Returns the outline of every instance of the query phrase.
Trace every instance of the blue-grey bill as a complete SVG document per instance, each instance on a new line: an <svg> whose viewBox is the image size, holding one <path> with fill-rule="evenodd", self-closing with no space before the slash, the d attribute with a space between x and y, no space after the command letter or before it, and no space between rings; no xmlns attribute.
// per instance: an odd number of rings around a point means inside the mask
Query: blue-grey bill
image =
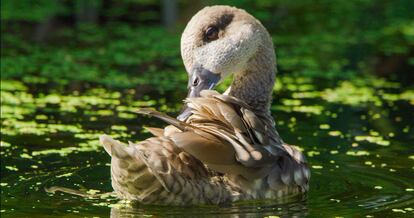
<svg viewBox="0 0 414 218"><path fill-rule="evenodd" d="M198 67L194 67L190 75L189 76L189 89L188 93L187 98L196 97L200 97L200 95L201 91L206 90L210 90L214 88L218 83L221 79L219 74L216 74L206 69L205 69L201 66L196 66ZM182 121L186 120L192 113L191 108L190 108L186 105L184 105L184 107L181 112L179 116L176 118Z"/></svg>

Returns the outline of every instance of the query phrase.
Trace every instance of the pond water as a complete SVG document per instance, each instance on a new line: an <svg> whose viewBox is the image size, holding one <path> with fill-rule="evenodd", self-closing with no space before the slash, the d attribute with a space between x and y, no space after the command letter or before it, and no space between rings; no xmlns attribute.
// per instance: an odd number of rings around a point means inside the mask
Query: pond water
<svg viewBox="0 0 414 218"><path fill-rule="evenodd" d="M158 120L136 115L132 112L139 107L151 107L175 115L179 110L184 92L172 93L162 93L137 89L111 90L90 87L84 84L62 87L12 80L1 80L1 217L53 217L63 215L70 217L74 216L93 217L153 216L230 217L304 216L319 217L357 217L414 216L414 98L414 90L403 87L397 83L371 78L357 79L327 83L307 78L281 75L275 88L275 97L272 109L280 134L286 142L297 145L303 149L312 167L312 175L309 194L294 199L242 202L218 206L178 207L132 205L118 200L107 193L112 191L110 183L110 158L98 143L99 134L106 133L120 140L139 141L151 136L141 126L163 126ZM61 192L49 193L44 190L53 186L65 187L92 194L104 194L97 197L82 197Z"/></svg>

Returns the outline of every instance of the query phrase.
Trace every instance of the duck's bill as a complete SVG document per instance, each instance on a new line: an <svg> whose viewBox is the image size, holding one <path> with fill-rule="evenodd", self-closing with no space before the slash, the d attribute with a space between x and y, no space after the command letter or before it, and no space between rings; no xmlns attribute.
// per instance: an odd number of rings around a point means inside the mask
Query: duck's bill
<svg viewBox="0 0 414 218"><path fill-rule="evenodd" d="M196 66L198 67L194 67L192 71L189 75L189 79L188 86L189 90L188 93L187 98L196 97L200 97L200 95L201 91L214 89L215 86L219 83L220 79L221 79L219 74L214 73L200 66ZM192 113L190 108L186 105L184 105L184 107L180 114L177 118L178 119L182 121L187 119Z"/></svg>

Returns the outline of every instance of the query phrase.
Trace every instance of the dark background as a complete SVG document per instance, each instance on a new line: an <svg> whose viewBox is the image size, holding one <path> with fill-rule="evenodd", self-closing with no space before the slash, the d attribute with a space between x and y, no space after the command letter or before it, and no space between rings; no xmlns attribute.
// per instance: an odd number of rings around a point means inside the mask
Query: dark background
<svg viewBox="0 0 414 218"><path fill-rule="evenodd" d="M1 5L1 75L3 79L20 79L26 82L32 82L62 85L88 84L122 88L141 86L161 86L164 91L172 89L183 82L186 78L179 51L180 34L191 16L206 5L219 4L233 5L246 10L260 20L268 29L273 37L278 57L278 67L280 74L295 74L325 79L333 81L373 75L412 86L414 79L414 0L353 0L347 1L315 0L277 0L273 1L261 0L252 1L244 0L205 1L197 0L122 0L118 1L100 0L34 0L2 0ZM166 79L171 82L163 83Z"/></svg>

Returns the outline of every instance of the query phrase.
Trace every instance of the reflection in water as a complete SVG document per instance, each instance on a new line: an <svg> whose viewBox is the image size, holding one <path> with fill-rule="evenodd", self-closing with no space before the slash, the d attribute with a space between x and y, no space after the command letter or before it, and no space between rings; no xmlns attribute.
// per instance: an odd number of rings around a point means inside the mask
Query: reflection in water
<svg viewBox="0 0 414 218"><path fill-rule="evenodd" d="M308 215L307 201L304 199L292 202L293 199L289 199L290 203L278 203L267 201L259 201L247 203L248 202L225 206L213 206L191 207L179 207L155 206L135 205L128 207L121 208L119 207L112 207L110 214L111 218L128 217L142 217L143 215L164 216L173 216L180 217L184 216L193 217L230 217L234 218L243 217L254 217L277 216L287 216L291 217L293 216L302 217Z"/></svg>

